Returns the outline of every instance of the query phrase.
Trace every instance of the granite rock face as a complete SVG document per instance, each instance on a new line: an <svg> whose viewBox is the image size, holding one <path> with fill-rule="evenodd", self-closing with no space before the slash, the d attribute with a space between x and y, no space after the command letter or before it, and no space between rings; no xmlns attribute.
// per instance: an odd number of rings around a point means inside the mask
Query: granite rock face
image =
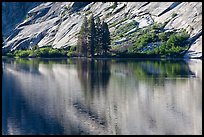
<svg viewBox="0 0 204 137"><path fill-rule="evenodd" d="M7 37L13 33L13 29L17 26L16 25L23 21L24 18L25 20L28 11L37 6L41 4L41 2L2 2L2 32L5 37Z"/></svg>
<svg viewBox="0 0 204 137"><path fill-rule="evenodd" d="M202 2L133 2L117 2L117 7L113 9L113 2L48 2L46 3L37 3L31 4L30 8L31 7L36 4L36 7L27 12L27 18L19 24L18 21L12 23L18 26L16 26L12 33L5 33L9 35L5 42L3 47L3 51L10 50L20 49L25 48L30 48L34 45L37 45L41 47L47 45L51 45L55 48L59 48L76 45L77 40L77 36L83 21L85 15L89 18L91 11L95 17L97 14L101 19L106 21L110 27L110 31L113 32L117 26L130 22L133 20L139 22L139 29L152 24L155 22L159 22L163 23L170 20L165 27L166 31L173 30L186 29L190 35L192 42L191 46L189 50L184 57L189 58L198 58L202 57ZM4 21L6 13L3 5L3 25L2 23L3 34L8 27L9 29L9 23ZM110 24L120 22L114 26ZM15 15L7 14L12 17ZM175 18L172 14L176 14Z"/></svg>

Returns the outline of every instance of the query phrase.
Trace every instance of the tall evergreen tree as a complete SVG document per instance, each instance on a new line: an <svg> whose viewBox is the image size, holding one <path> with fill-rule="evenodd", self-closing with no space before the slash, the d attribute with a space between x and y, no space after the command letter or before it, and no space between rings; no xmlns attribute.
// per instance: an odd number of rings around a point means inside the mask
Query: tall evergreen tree
<svg viewBox="0 0 204 137"><path fill-rule="evenodd" d="M88 25L87 18L85 15L83 23L80 30L78 37L78 41L77 44L78 45L77 47L77 51L85 56L87 56L88 48Z"/></svg>
<svg viewBox="0 0 204 137"><path fill-rule="evenodd" d="M110 34L107 23L106 24L103 20L102 24L99 17L96 17L96 21L94 21L94 19L93 14L92 14L87 23L87 19L85 16L84 20L83 24L82 24L80 32L79 31L78 42L77 51L85 56L87 56L87 52L93 58L96 52L99 56L102 52L103 55L107 55L107 51L109 50L110 40Z"/></svg>
<svg viewBox="0 0 204 137"><path fill-rule="evenodd" d="M89 20L89 31L88 36L89 34L88 38L89 52L92 58L93 56L94 58L95 51L95 47L96 35L96 31L94 19L93 14L92 14Z"/></svg>
<svg viewBox="0 0 204 137"><path fill-rule="evenodd" d="M96 39L95 43L96 41L95 48L95 52L98 54L102 53L101 52L102 46L102 25L99 17L97 15L96 20L96 25L95 23L96 27Z"/></svg>
<svg viewBox="0 0 204 137"><path fill-rule="evenodd" d="M109 47L110 44L110 39L111 41L110 36L110 34L109 29L107 23L103 21L102 26L102 46L103 54L107 55L107 51L109 50L110 46Z"/></svg>

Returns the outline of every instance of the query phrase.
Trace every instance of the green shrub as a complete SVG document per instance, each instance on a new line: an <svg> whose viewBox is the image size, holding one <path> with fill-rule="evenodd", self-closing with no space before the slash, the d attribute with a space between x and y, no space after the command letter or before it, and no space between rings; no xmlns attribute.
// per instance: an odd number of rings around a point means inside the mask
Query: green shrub
<svg viewBox="0 0 204 137"><path fill-rule="evenodd" d="M168 38L167 33L163 32L164 33L160 33L159 32L158 37L162 42L165 42Z"/></svg>
<svg viewBox="0 0 204 137"><path fill-rule="evenodd" d="M69 51L67 54L68 57L78 57L79 55L80 54L75 51Z"/></svg>
<svg viewBox="0 0 204 137"><path fill-rule="evenodd" d="M134 33L135 37L136 35L138 36L135 40L134 44L128 48L128 53L132 53L136 54L140 53L150 55L158 55L166 57L167 56L176 57L180 57L182 52L183 51L187 50L189 45L187 39L189 38L189 34L184 30L183 30L179 32L167 32L155 33L149 32L154 28L161 28L157 26L158 24L151 28L149 27L148 27L140 31L140 34ZM156 46L148 47L147 46L148 44L154 42L160 42L162 43Z"/></svg>
<svg viewBox="0 0 204 137"><path fill-rule="evenodd" d="M85 13L85 17L86 16L92 13L92 11L88 11Z"/></svg>
<svg viewBox="0 0 204 137"><path fill-rule="evenodd" d="M37 55L38 51L36 50L32 50L29 55L29 57L33 57L31 58L37 57Z"/></svg>
<svg viewBox="0 0 204 137"><path fill-rule="evenodd" d="M160 23L155 23L153 24L151 29L156 30L162 30L164 28L164 24Z"/></svg>
<svg viewBox="0 0 204 137"><path fill-rule="evenodd" d="M49 55L49 57L57 57L61 56L60 50L59 52L57 49L50 49L48 53Z"/></svg>
<svg viewBox="0 0 204 137"><path fill-rule="evenodd" d="M38 53L37 54L38 57L49 57L49 48L43 47L44 48L40 48Z"/></svg>
<svg viewBox="0 0 204 137"><path fill-rule="evenodd" d="M146 46L148 43L152 42L156 42L158 39L157 35L153 33L146 33L148 34L140 35L137 40L134 44L134 46L135 46L139 49L142 47Z"/></svg>
<svg viewBox="0 0 204 137"><path fill-rule="evenodd" d="M122 25L114 32L117 34L123 33L123 34L129 31L134 28L138 28L139 23L134 20L132 21L131 22L124 25Z"/></svg>
<svg viewBox="0 0 204 137"><path fill-rule="evenodd" d="M171 16L173 18L177 16L178 14L177 13L173 13Z"/></svg>
<svg viewBox="0 0 204 137"><path fill-rule="evenodd" d="M15 56L11 53L6 53L6 56L11 57Z"/></svg>
<svg viewBox="0 0 204 137"><path fill-rule="evenodd" d="M70 49L70 51L76 51L76 46L71 46Z"/></svg>
<svg viewBox="0 0 204 137"><path fill-rule="evenodd" d="M37 56L40 57L47 57L45 58L50 57L48 58L57 57L65 57L66 55L66 51L62 49L56 49L48 47L42 47L44 48L40 48L39 51L38 53L37 51Z"/></svg>
<svg viewBox="0 0 204 137"><path fill-rule="evenodd" d="M121 23L127 20L129 18L127 17L123 18L125 19L120 20L117 22L113 22L113 23L109 25L109 28L116 26L116 25Z"/></svg>
<svg viewBox="0 0 204 137"><path fill-rule="evenodd" d="M39 46L38 45L34 45L33 47L32 45L32 50L35 50L39 48Z"/></svg>
<svg viewBox="0 0 204 137"><path fill-rule="evenodd" d="M15 50L14 52L10 52L6 54L7 56L11 57L15 56L16 57L22 58L31 57L42 57L46 58L59 57L66 57L67 55L67 50L63 49L57 49L53 48L50 46L46 46L39 48L40 47L35 47L31 50ZM71 49L70 47L70 50L75 51L76 49L76 47L72 47Z"/></svg>
<svg viewBox="0 0 204 137"><path fill-rule="evenodd" d="M17 57L24 58L28 57L31 52L31 50L20 50L14 55Z"/></svg>
<svg viewBox="0 0 204 137"><path fill-rule="evenodd" d="M67 51L63 49L59 49L59 50L61 54L61 56L66 57L67 55Z"/></svg>
<svg viewBox="0 0 204 137"><path fill-rule="evenodd" d="M175 33L170 35L170 36L166 43L166 45L169 49L171 46L177 45L183 47L181 46L185 46L189 43L187 43L187 39L189 38L189 34L186 34L188 33L184 31L176 34Z"/></svg>

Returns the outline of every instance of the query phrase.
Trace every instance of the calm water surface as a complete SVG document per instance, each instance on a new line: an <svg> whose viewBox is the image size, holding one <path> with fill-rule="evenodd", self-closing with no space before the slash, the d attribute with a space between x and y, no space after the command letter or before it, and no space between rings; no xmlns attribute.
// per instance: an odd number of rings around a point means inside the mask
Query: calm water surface
<svg viewBox="0 0 204 137"><path fill-rule="evenodd" d="M117 60L101 60L77 59L3 59L2 65L3 69L2 78L2 134L143 134L202 134L202 60L178 61L159 61Z"/></svg>

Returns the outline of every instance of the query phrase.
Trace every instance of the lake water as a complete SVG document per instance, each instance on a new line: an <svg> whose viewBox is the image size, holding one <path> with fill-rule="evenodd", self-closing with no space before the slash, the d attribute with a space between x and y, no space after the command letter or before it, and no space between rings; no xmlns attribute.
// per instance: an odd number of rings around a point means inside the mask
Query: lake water
<svg viewBox="0 0 204 137"><path fill-rule="evenodd" d="M143 135L148 134L202 134L202 60L177 61L129 60L125 59L109 60L73 59L3 59L2 66L3 70L2 75L2 134L43 134L65 135L74 134L137 134Z"/></svg>

